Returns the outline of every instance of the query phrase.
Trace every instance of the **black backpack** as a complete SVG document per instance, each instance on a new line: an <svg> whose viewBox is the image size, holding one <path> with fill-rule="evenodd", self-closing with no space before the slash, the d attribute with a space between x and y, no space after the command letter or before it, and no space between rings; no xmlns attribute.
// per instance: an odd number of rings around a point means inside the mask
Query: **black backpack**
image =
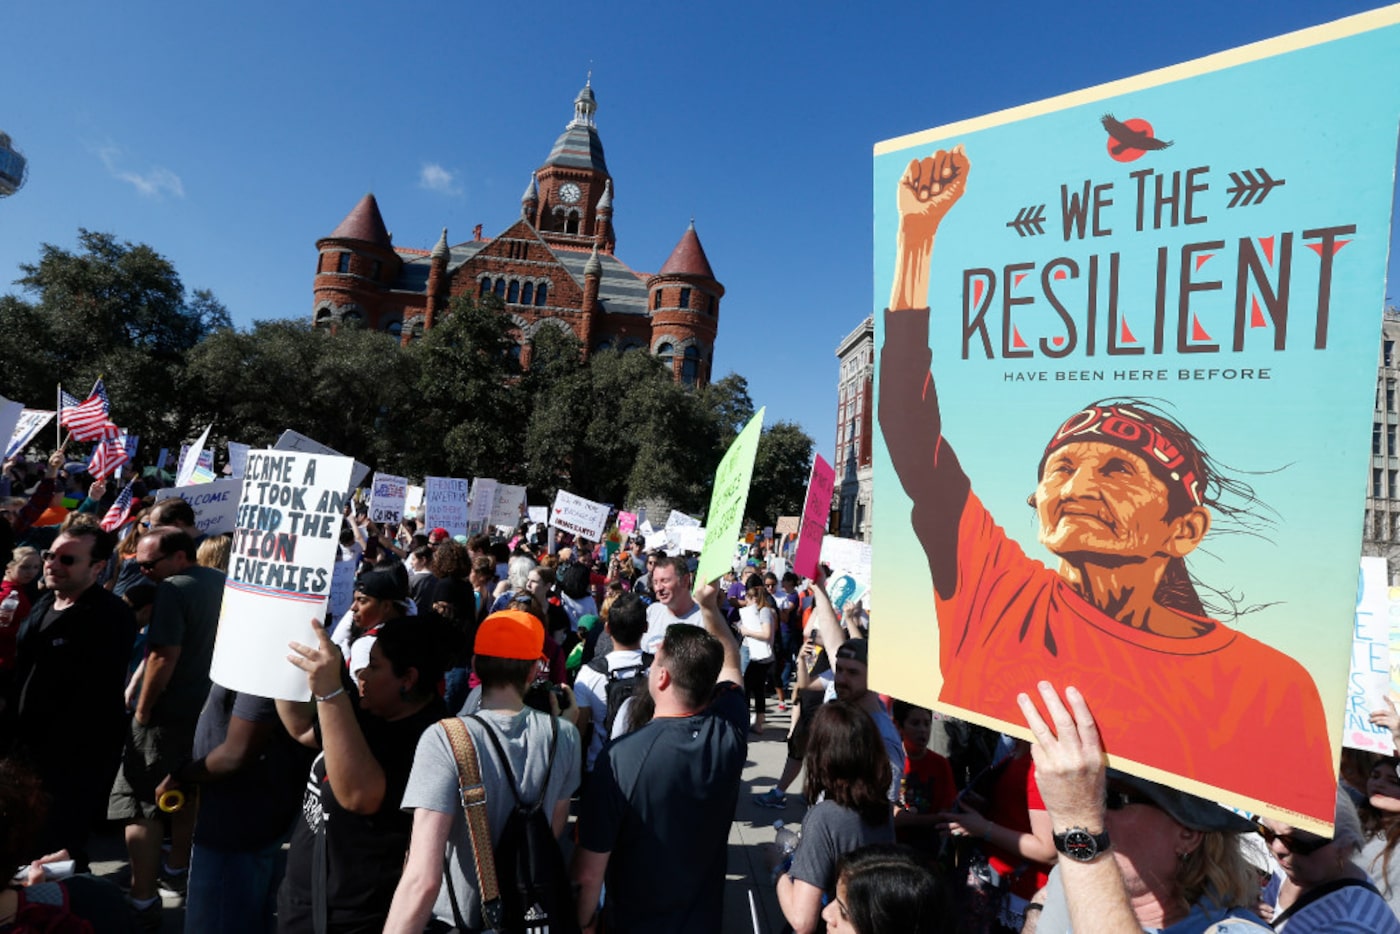
<svg viewBox="0 0 1400 934"><path fill-rule="evenodd" d="M499 917L490 916L491 906L483 905L487 925L507 934L577 934L576 910L564 857L551 825L551 815L545 813L543 806L558 744L558 718L551 718L552 734L544 787L533 804L521 800L518 781L493 727L480 717L471 715L484 729L494 748L497 759L509 780L509 787L515 802L495 848L495 863L500 895Z"/></svg>
<svg viewBox="0 0 1400 934"><path fill-rule="evenodd" d="M610 670L606 655L594 657L588 665L592 670L606 677L606 713L601 727L605 743L611 735L614 723L622 704L645 686L645 679L637 680L645 675L652 663L654 656L650 653L643 652L638 663Z"/></svg>

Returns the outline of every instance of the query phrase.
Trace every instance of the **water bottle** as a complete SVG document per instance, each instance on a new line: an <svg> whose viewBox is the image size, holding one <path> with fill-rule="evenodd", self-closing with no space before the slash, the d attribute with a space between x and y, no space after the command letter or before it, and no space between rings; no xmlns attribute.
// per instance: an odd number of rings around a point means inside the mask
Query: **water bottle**
<svg viewBox="0 0 1400 934"><path fill-rule="evenodd" d="M19 606L19 597L17 592L11 591L0 603L0 628L8 628L15 622L14 618Z"/></svg>
<svg viewBox="0 0 1400 934"><path fill-rule="evenodd" d="M799 841L799 834L790 829L786 828L782 819L774 821L775 839L775 844L781 854L781 858L775 867L773 873L774 881L790 869L794 853Z"/></svg>

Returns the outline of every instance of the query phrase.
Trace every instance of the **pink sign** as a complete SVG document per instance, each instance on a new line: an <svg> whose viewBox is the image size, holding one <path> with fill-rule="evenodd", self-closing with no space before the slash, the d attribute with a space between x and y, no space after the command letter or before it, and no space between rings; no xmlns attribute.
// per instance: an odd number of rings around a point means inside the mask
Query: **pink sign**
<svg viewBox="0 0 1400 934"><path fill-rule="evenodd" d="M636 527L637 517L635 513L620 511L618 515L618 529L620 534L624 537L630 536Z"/></svg>
<svg viewBox="0 0 1400 934"><path fill-rule="evenodd" d="M827 527L835 481L835 469L819 454L814 457L796 551L793 561L793 571L800 576L809 579L815 575L823 536Z"/></svg>

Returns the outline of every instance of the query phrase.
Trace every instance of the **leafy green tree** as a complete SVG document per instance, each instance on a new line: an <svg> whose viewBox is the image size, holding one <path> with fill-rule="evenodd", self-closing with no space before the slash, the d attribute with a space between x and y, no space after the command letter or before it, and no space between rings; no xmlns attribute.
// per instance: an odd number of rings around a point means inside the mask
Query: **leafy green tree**
<svg viewBox="0 0 1400 934"><path fill-rule="evenodd" d="M779 421L764 426L758 445L752 482L745 514L760 526L772 525L780 515L800 515L804 504L814 448L814 441L798 424L788 421Z"/></svg>
<svg viewBox="0 0 1400 934"><path fill-rule="evenodd" d="M517 345L508 332L512 326L499 299L489 296L479 302L467 295L453 300L450 312L408 350L416 360L418 376L414 393L414 446L406 453L405 466L412 474L464 477L491 477L507 483L521 480L527 408L524 393L517 391L519 366L514 351Z"/></svg>

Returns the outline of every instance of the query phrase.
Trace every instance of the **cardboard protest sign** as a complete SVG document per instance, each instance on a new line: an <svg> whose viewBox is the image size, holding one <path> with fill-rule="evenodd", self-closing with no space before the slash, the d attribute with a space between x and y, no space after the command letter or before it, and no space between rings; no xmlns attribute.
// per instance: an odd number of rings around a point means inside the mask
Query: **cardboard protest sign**
<svg viewBox="0 0 1400 934"><path fill-rule="evenodd" d="M649 520L642 520L637 530L642 533L643 536L649 537L657 531Z"/></svg>
<svg viewBox="0 0 1400 934"><path fill-rule="evenodd" d="M328 600L328 614L333 623L339 622L352 605L358 560L353 557L347 559L334 561L331 588Z"/></svg>
<svg viewBox="0 0 1400 934"><path fill-rule="evenodd" d="M717 579L732 565L733 545L740 536L765 410L762 406L739 433L717 467L710 503L706 516L705 548L701 551L695 579L697 585Z"/></svg>
<svg viewBox="0 0 1400 934"><path fill-rule="evenodd" d="M786 516L778 518L775 528L777 534L781 536L798 534L801 526L801 517L797 516Z"/></svg>
<svg viewBox="0 0 1400 934"><path fill-rule="evenodd" d="M834 573L847 572L868 587L871 581L872 555L872 545L853 539L847 539L826 534L822 540L819 556L820 562L826 564Z"/></svg>
<svg viewBox="0 0 1400 934"><path fill-rule="evenodd" d="M494 479L484 478L476 478L473 483L470 496L468 518L470 523L478 523L488 521L492 515L497 484Z"/></svg>
<svg viewBox="0 0 1400 934"><path fill-rule="evenodd" d="M549 511L548 507L542 506L527 506L529 520L531 523L542 524L548 522L548 515Z"/></svg>
<svg viewBox="0 0 1400 934"><path fill-rule="evenodd" d="M424 487L408 484L404 510L406 515L416 517L422 516L425 493Z"/></svg>
<svg viewBox="0 0 1400 934"><path fill-rule="evenodd" d="M1394 743L1388 728L1370 723L1369 717L1372 711L1384 709L1384 700L1390 688L1390 621L1386 558L1362 557L1356 596L1355 617L1343 739L1343 745L1350 748L1390 755L1394 755Z"/></svg>
<svg viewBox="0 0 1400 934"><path fill-rule="evenodd" d="M521 524L522 510L526 503L526 490L524 486L497 483L490 521L493 526L508 527L513 530Z"/></svg>
<svg viewBox="0 0 1400 934"><path fill-rule="evenodd" d="M198 477L206 443L213 424L206 427L194 444L182 447L181 455L177 468L175 487L181 487L196 483L208 482L213 479L212 468L212 455L205 469L209 477Z"/></svg>
<svg viewBox="0 0 1400 934"><path fill-rule="evenodd" d="M793 562L794 573L809 579L815 576L818 559L830 512L835 480L835 470L819 453L813 460L797 544Z"/></svg>
<svg viewBox="0 0 1400 934"><path fill-rule="evenodd" d="M234 531L242 492L242 481L232 479L221 479L207 483L190 485L178 488L164 488L156 491L155 498L157 502L173 498L181 498L189 503L195 514L195 524L202 535L219 535Z"/></svg>
<svg viewBox="0 0 1400 934"><path fill-rule="evenodd" d="M701 521L684 513L673 509L670 513L664 528L669 529L688 526L697 526L701 525Z"/></svg>
<svg viewBox="0 0 1400 934"><path fill-rule="evenodd" d="M1043 680L1084 692L1113 766L1322 833L1332 821L1355 600L1355 577L1383 301L1400 89L1393 75L1400 9L1391 7L1141 76L878 144L874 160L875 309L877 376L875 583L882 611L870 655L871 688L1027 737L1016 695ZM1258 737L1269 736L1268 769L1260 769Z"/></svg>
<svg viewBox="0 0 1400 934"><path fill-rule="evenodd" d="M228 464L231 478L240 479L244 476L250 446L238 442L228 441L227 445L228 453Z"/></svg>
<svg viewBox="0 0 1400 934"><path fill-rule="evenodd" d="M287 429L279 437L273 449L342 456L340 452L335 450L298 432ZM370 467L354 459L350 482L347 490L360 487L369 473Z"/></svg>
<svg viewBox="0 0 1400 934"><path fill-rule="evenodd" d="M699 526L686 526L677 529L677 545L682 552L688 552L703 554L708 537L707 528ZM725 571L732 565L732 552L726 562Z"/></svg>
<svg viewBox="0 0 1400 934"><path fill-rule="evenodd" d="M56 414L55 411L31 409L22 410L10 434L4 457L7 460L22 452ZM0 431L0 437L5 437L4 433Z"/></svg>
<svg viewBox="0 0 1400 934"><path fill-rule="evenodd" d="M350 458L272 450L250 452L231 551L229 570L210 674L213 680L229 689L265 697L299 700L310 698L306 674L286 661L289 641L316 644L310 620L324 620L352 467Z"/></svg>
<svg viewBox="0 0 1400 934"><path fill-rule="evenodd" d="M565 491L559 490L548 520L551 526L595 541L600 540L607 525L609 510L605 504L596 503Z"/></svg>
<svg viewBox="0 0 1400 934"><path fill-rule="evenodd" d="M425 482L424 507L424 526L428 529L443 528L452 536L465 535L469 519L468 512L468 480L455 478L426 477Z"/></svg>
<svg viewBox="0 0 1400 934"><path fill-rule="evenodd" d="M381 524L396 525L402 520L408 491L407 479L400 476L376 473L372 480L368 516L371 521Z"/></svg>
<svg viewBox="0 0 1400 934"><path fill-rule="evenodd" d="M617 521L619 534L624 537L630 536L636 528L637 521L637 517L635 513L620 510Z"/></svg>

